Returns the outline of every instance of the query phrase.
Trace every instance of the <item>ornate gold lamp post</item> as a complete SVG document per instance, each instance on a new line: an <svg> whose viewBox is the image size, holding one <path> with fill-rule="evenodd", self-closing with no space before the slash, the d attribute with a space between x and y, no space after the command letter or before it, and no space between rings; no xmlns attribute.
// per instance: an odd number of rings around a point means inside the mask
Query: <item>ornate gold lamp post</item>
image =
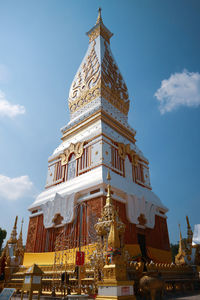
<svg viewBox="0 0 200 300"><path fill-rule="evenodd" d="M112 202L110 187L110 182L107 187L108 191L107 193L106 204L103 209L102 216L95 225L95 229L99 237L104 252L105 260L105 264L102 271L103 275L103 281L98 283L98 293L97 300L118 299L128 300L135 299L133 286L135 281L128 281L127 279L126 260L124 252L123 236L125 229L125 225L120 219L116 210ZM110 173L108 172L107 180L110 181Z"/></svg>

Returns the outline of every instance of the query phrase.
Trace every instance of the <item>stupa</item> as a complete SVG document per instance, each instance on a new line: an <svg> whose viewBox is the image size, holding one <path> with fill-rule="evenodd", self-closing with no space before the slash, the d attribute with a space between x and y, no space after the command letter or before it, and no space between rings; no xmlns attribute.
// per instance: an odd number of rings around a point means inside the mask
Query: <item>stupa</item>
<svg viewBox="0 0 200 300"><path fill-rule="evenodd" d="M149 162L136 144L136 131L128 124L128 116L130 101L127 87L111 51L110 40L113 35L103 22L100 9L97 20L93 28L87 32L89 39L89 46L84 58L74 78L69 92L68 103L70 114L70 121L61 130L62 134L61 143L55 150L48 160L48 171L45 189L35 200L29 208L30 216L26 247L26 253L34 253L34 258L39 253L54 252L56 248L56 241L60 236L60 243L64 248L68 242L68 247L77 247L81 245L95 244L96 234L94 226L100 216L106 200L107 188L106 176L109 169L111 176L111 191L113 202L121 220L125 225L124 243L129 255L134 258L141 256L145 259L157 262L171 262L171 254L170 250L166 214L168 210L153 191L150 183Z"/></svg>

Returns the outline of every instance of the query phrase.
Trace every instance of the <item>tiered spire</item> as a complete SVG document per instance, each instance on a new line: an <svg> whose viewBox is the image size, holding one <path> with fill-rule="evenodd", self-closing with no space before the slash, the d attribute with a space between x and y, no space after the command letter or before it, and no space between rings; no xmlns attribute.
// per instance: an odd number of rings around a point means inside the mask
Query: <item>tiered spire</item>
<svg viewBox="0 0 200 300"><path fill-rule="evenodd" d="M188 216L186 216L187 226L187 243L192 245L192 241L193 233L191 229L191 226L190 225Z"/></svg>
<svg viewBox="0 0 200 300"><path fill-rule="evenodd" d="M111 188L110 184L111 176L110 178L110 173L108 170L107 179L108 180L107 191L106 203L103 208L102 215L101 217L95 225L95 229L97 233L99 236L104 235L108 236L106 237L108 241L107 246L109 246L113 248L119 248L120 246L120 242L119 235L123 234L125 230L125 225L120 219L117 212L112 200L110 188Z"/></svg>
<svg viewBox="0 0 200 300"><path fill-rule="evenodd" d="M9 244L15 244L17 241L17 226L18 216L16 216L15 221L12 232L11 233L10 239L8 241Z"/></svg>
<svg viewBox="0 0 200 300"><path fill-rule="evenodd" d="M101 9L99 9L97 20L95 26L87 33L90 42L87 54L78 70L70 89L68 101L71 114L71 116L78 111L83 112L83 106L84 108L84 114L87 110L87 105L94 100L104 98L116 108L124 115L127 116L129 108L129 97L127 87L111 53L110 45L110 39L113 35L104 24L101 15Z"/></svg>
<svg viewBox="0 0 200 300"><path fill-rule="evenodd" d="M89 41L91 42L95 39L100 35L109 43L110 43L110 39L113 35L114 34L110 32L108 28L104 25L101 14L101 8L99 8L98 11L98 15L97 20L95 25L91 30L87 32L87 36L88 35L90 39Z"/></svg>
<svg viewBox="0 0 200 300"><path fill-rule="evenodd" d="M18 247L18 249L23 249L23 241L22 232L24 220L22 218L21 227L21 228L19 236L17 243Z"/></svg>
<svg viewBox="0 0 200 300"><path fill-rule="evenodd" d="M103 23L102 19L101 14L102 9L99 7L98 11L98 15L97 19L96 24L98 24L102 22Z"/></svg>
<svg viewBox="0 0 200 300"><path fill-rule="evenodd" d="M184 248L183 244L183 240L182 237L180 223L179 225L180 236L179 243L179 252L182 252Z"/></svg>

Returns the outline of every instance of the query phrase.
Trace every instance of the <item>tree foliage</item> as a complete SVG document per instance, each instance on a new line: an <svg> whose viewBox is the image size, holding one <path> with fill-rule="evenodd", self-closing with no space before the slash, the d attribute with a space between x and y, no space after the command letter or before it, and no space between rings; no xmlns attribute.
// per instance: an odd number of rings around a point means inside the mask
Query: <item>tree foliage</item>
<svg viewBox="0 0 200 300"><path fill-rule="evenodd" d="M2 249L2 246L3 242L6 237L7 233L6 230L5 230L0 227L0 253Z"/></svg>
<svg viewBox="0 0 200 300"><path fill-rule="evenodd" d="M171 251L172 255L172 259L174 263L175 261L175 256L178 254L179 244L170 244Z"/></svg>

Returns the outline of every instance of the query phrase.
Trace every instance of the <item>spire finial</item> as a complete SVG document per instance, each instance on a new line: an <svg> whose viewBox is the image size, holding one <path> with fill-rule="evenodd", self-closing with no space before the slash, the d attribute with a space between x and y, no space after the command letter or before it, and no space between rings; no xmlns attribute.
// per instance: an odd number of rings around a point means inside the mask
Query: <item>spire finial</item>
<svg viewBox="0 0 200 300"><path fill-rule="evenodd" d="M14 225L14 229L18 228L17 227L18 216L16 216Z"/></svg>
<svg viewBox="0 0 200 300"><path fill-rule="evenodd" d="M20 234L22 234L23 225L24 221L24 217L23 219L22 217L21 228Z"/></svg>
<svg viewBox="0 0 200 300"><path fill-rule="evenodd" d="M187 226L187 243L190 248L191 248L192 244L193 233L191 229L191 226L190 225L188 216L186 216Z"/></svg>
<svg viewBox="0 0 200 300"><path fill-rule="evenodd" d="M106 202L106 206L108 206L112 205L111 193L110 188L110 181L111 179L110 172L108 169L107 178L108 183L107 188L107 195Z"/></svg>
<svg viewBox="0 0 200 300"><path fill-rule="evenodd" d="M179 222L178 226L179 226L180 235L182 238L181 231L181 227Z"/></svg>
<svg viewBox="0 0 200 300"><path fill-rule="evenodd" d="M98 24L102 22L104 21L102 21L101 12L102 10L100 6L98 10L98 15L97 19L96 24Z"/></svg>
<svg viewBox="0 0 200 300"><path fill-rule="evenodd" d="M182 239L181 228L180 223L178 224L179 226L180 237L179 244L179 251L180 253L183 249L182 248Z"/></svg>
<svg viewBox="0 0 200 300"><path fill-rule="evenodd" d="M188 229L191 229L191 226L190 225L188 216L186 216L186 218Z"/></svg>

